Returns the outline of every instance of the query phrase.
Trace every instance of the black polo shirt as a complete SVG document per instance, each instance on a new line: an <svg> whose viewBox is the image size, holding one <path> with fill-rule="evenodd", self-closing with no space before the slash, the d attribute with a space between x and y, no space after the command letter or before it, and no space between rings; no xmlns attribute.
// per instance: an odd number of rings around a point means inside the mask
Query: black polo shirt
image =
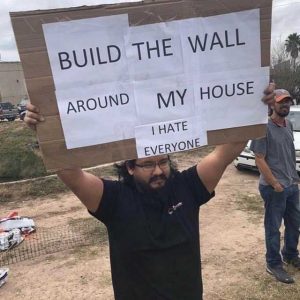
<svg viewBox="0 0 300 300"><path fill-rule="evenodd" d="M92 214L107 226L109 238L111 266L113 286L116 300L197 300L202 299L202 285L199 238L199 207L213 197L214 193L210 194L198 177L195 166L185 171L174 173L167 182L165 187L158 193L140 193L136 188L117 181L104 180L104 190L101 202L97 212Z"/></svg>

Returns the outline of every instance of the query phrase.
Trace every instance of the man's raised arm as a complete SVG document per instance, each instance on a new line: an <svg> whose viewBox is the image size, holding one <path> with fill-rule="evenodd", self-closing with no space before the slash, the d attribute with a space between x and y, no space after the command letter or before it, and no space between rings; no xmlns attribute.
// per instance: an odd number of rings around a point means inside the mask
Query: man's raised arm
<svg viewBox="0 0 300 300"><path fill-rule="evenodd" d="M65 183L87 208L90 212L95 212L99 206L103 193L103 181L99 178L78 168L73 168L71 169L61 170L57 172L58 177ZM37 107L29 103L27 106L27 111L24 120L28 126L34 130L36 130L36 126L39 122L43 122L44 118L40 115Z"/></svg>
<svg viewBox="0 0 300 300"><path fill-rule="evenodd" d="M214 151L208 155L197 164L197 171L198 175L205 186L210 193L214 190L222 176L227 166L237 157L247 144L247 141L242 142L222 145L216 147ZM272 104L274 101L274 96L275 84L270 82L270 85L264 90L264 96L261 101L268 105Z"/></svg>
<svg viewBox="0 0 300 300"><path fill-rule="evenodd" d="M216 147L214 151L201 160L197 165L197 171L198 175L208 191L209 193L213 192L218 183L222 176L226 168L239 154L243 150L247 143L247 141L244 142L220 145Z"/></svg>

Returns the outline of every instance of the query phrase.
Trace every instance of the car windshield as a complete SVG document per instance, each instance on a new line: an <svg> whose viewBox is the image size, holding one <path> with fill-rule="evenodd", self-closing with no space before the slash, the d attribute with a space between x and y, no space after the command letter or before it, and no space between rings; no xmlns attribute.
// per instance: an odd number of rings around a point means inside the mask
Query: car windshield
<svg viewBox="0 0 300 300"><path fill-rule="evenodd" d="M287 118L290 120L293 126L293 130L296 131L300 131L300 111L290 111L290 112Z"/></svg>

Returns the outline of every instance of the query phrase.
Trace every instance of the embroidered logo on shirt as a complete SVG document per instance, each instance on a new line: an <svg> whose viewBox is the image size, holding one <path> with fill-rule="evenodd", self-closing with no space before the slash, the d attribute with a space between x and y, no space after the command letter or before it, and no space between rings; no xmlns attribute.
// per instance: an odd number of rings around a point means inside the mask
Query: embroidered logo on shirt
<svg viewBox="0 0 300 300"><path fill-rule="evenodd" d="M172 215L173 213L174 212L180 207L183 205L182 202L177 203L176 205L174 205L168 209L168 214Z"/></svg>

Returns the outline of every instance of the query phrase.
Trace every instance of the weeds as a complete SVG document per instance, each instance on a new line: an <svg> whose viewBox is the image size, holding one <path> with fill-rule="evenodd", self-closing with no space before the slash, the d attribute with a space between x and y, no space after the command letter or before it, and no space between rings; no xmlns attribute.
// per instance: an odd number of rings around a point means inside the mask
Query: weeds
<svg viewBox="0 0 300 300"><path fill-rule="evenodd" d="M47 173L42 161L39 151L36 148L37 142L34 133L21 122L10 122L10 124L0 123L0 158L1 156L0 165L0 182L29 178L46 175Z"/></svg>
<svg viewBox="0 0 300 300"><path fill-rule="evenodd" d="M56 176L49 176L35 179L30 181L2 184L0 186L0 203L9 202L13 202L21 200L19 199L25 200L48 196L56 196L62 193L69 191L68 187L66 187L62 181ZM113 166L106 166L89 170L87 171L99 177L111 178L115 173Z"/></svg>
<svg viewBox="0 0 300 300"><path fill-rule="evenodd" d="M257 221L261 220L262 216L263 216L264 210L263 202L260 196L255 194L247 193L248 194L243 193L239 193L234 196L235 200L235 202L240 210L245 211L246 211L251 218L252 220Z"/></svg>
<svg viewBox="0 0 300 300"><path fill-rule="evenodd" d="M25 195L23 196L29 196L34 198L52 195L54 195L68 191L68 188L55 176L56 177L52 177L44 178L40 179L28 184L28 188Z"/></svg>

